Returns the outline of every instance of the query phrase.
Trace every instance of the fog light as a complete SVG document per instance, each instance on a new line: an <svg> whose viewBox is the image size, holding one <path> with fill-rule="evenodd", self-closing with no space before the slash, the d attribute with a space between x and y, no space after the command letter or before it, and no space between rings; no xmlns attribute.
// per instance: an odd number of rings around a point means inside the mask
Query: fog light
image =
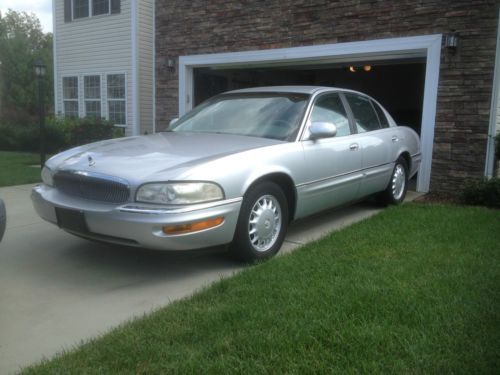
<svg viewBox="0 0 500 375"><path fill-rule="evenodd" d="M192 223L181 224L175 225L168 225L163 227L162 230L165 234L172 235L182 234L194 232L203 230L215 227L223 223L224 219L223 217L219 217L211 219Z"/></svg>

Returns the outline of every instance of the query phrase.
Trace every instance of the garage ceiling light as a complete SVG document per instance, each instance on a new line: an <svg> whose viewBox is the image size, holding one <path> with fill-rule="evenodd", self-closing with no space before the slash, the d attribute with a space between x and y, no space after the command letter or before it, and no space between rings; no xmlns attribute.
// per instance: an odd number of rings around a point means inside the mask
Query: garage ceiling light
<svg viewBox="0 0 500 375"><path fill-rule="evenodd" d="M370 72L372 70L372 66L370 65L365 65L361 67L349 66L349 71L353 73L357 72L359 70L357 69L362 69L366 72Z"/></svg>

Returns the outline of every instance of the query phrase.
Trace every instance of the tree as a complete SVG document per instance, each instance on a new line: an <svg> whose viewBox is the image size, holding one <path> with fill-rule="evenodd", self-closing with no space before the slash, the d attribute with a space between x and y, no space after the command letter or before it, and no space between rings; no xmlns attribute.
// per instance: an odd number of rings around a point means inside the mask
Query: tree
<svg viewBox="0 0 500 375"><path fill-rule="evenodd" d="M0 13L0 122L9 122L18 125L35 121L38 110L37 80L33 68L34 63L38 58L47 66L46 74L43 80L45 95L46 108L51 112L53 108L53 83L52 34L43 32L40 22L35 14L29 14L25 12L17 12L9 9L3 17Z"/></svg>

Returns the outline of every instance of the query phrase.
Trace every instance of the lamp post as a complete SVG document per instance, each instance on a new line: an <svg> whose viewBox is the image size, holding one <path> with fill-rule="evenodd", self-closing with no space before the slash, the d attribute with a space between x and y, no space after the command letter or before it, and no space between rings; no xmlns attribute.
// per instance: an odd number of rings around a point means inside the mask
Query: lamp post
<svg viewBox="0 0 500 375"><path fill-rule="evenodd" d="M46 67L41 60L37 60L34 64L34 68L38 83L38 95L40 130L40 164L42 169L44 165L46 157L45 152L45 114L44 101L43 82L43 78L46 72Z"/></svg>

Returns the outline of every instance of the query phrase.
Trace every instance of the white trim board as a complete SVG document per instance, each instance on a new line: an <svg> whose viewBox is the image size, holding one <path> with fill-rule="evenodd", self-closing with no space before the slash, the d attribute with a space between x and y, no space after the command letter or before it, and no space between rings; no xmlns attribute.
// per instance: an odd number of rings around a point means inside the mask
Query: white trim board
<svg viewBox="0 0 500 375"><path fill-rule="evenodd" d="M199 67L238 68L251 66L288 65L292 63L301 64L308 63L354 61L367 59L374 60L382 60L415 57L426 57L426 67L424 97L421 131L421 141L422 161L419 171L416 191L425 192L429 191L431 171L438 85L439 77L441 45L442 34L431 35L331 44L289 48L223 53L179 56L179 115L182 115L193 107L193 69Z"/></svg>
<svg viewBox="0 0 500 375"><path fill-rule="evenodd" d="M494 70L490 111L489 128L487 141L484 177L490 178L494 176L495 150L495 138L497 131L497 115L500 86L500 8L499 11L497 34L496 50Z"/></svg>
<svg viewBox="0 0 500 375"><path fill-rule="evenodd" d="M131 131L132 135L140 135L140 125L139 121L140 117L139 88L139 63L138 48L137 19L138 13L137 4L137 0L131 0L131 49L132 69L131 67L132 75L132 98L131 102L132 108Z"/></svg>

